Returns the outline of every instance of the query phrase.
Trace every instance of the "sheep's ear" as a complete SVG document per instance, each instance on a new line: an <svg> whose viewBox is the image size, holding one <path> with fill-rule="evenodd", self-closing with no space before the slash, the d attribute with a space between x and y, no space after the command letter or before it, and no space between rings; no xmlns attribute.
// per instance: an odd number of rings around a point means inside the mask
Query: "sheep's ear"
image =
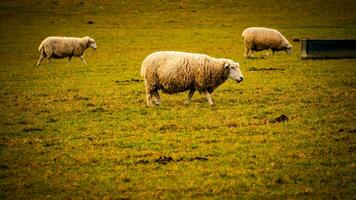
<svg viewBox="0 0 356 200"><path fill-rule="evenodd" d="M224 68L228 68L229 67L229 63L226 62L224 65Z"/></svg>

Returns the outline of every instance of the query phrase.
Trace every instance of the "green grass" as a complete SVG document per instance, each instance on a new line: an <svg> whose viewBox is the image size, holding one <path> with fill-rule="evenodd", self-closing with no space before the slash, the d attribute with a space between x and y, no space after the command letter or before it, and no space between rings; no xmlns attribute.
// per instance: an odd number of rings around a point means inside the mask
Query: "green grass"
<svg viewBox="0 0 356 200"><path fill-rule="evenodd" d="M250 26L265 26L277 28L289 39L308 37L356 37L356 3L347 0L331 1L229 1L105 1L28 1L22 0L6 1L0 0L0 199L192 199L305 199L352 199L356 190L356 139L355 135L356 129L356 63L354 59L323 60L300 60L300 44L293 42L294 51L291 57L282 53L260 59L266 52L256 53L256 59L243 59L243 42L240 35L243 29ZM245 79L240 85L228 80L211 95L217 106L209 107L203 95L195 94L190 105L183 105L187 93L170 95L162 94L162 106L146 108L144 82L131 82L126 80L140 79L140 65L145 56L156 50L176 50L203 53L216 57L227 57L239 62ZM85 55L88 66L84 66L77 57L67 66L67 60L54 60L50 65L45 61L40 67L34 66L39 56L38 44L49 35L82 36L88 35L94 38L98 45L97 52L89 49ZM270 122L282 114L287 115L289 120L283 123Z"/></svg>

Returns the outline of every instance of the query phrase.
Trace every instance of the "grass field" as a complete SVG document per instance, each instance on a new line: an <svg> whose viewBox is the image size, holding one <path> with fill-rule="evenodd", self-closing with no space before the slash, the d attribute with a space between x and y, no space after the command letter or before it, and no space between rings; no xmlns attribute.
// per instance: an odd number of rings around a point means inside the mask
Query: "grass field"
<svg viewBox="0 0 356 200"><path fill-rule="evenodd" d="M293 38L318 37L356 37L356 3L351 0L269 1L261 0L241 1L227 0L167 1L157 0L89 1L50 0L46 1L0 0L0 199L293 199L355 199L356 186L356 59L320 60L300 60L300 44L292 42ZM162 106L146 107L144 85L140 76L140 64L147 54L159 50L173 50L204 53L214 57L225 57L239 62L245 80L239 85L229 79L211 95L216 106L210 107L202 95L196 93L190 105L183 105L187 93L171 95L162 94ZM88 35L95 39L99 48L95 51L88 49L85 56L87 67L77 57L67 66L67 60L54 60L50 65L46 61L39 67L34 66L39 56L38 46L43 39L51 35L75 36L82 37ZM294 46L293 55L278 53L274 56L265 56L265 52L257 53L254 59L244 59L241 31L249 26L264 26L278 28ZM279 124L272 121L283 114L288 117L288 121Z"/></svg>

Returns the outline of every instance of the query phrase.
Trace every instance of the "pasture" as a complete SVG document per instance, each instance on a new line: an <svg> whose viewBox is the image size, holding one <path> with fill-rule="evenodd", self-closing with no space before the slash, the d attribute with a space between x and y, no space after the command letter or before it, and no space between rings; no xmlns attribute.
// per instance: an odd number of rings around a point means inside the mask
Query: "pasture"
<svg viewBox="0 0 356 200"><path fill-rule="evenodd" d="M259 0L243 1L225 0L170 1L153 0L89 1L50 0L46 1L0 0L0 199L251 199L320 199L353 199L356 188L356 59L318 60L300 60L300 43L292 42L293 38L314 37L328 38L332 37L347 38L356 37L356 3L350 0L272 1ZM238 85L229 79L211 95L216 106L210 107L203 96L196 92L190 105L183 105L188 92L171 95L161 94L162 106L146 107L144 84L140 75L140 64L147 54L160 50L172 50L202 53L215 57L230 58L240 63L244 81ZM67 59L44 61L39 67L35 66L39 55L38 46L44 38L51 35L83 37L87 35L94 38L98 46L97 50L88 49L85 56L87 66L76 57L67 65ZM265 56L265 52L258 52L252 60L243 58L244 47L240 32L249 26L263 26L276 28L282 32L293 46L292 56L281 52L273 56ZM275 119L283 114L289 119L283 123Z"/></svg>

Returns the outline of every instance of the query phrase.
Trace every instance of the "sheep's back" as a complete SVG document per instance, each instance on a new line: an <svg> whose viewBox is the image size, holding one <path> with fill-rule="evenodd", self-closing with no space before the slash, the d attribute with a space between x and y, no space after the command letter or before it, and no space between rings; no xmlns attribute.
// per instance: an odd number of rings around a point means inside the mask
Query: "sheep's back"
<svg viewBox="0 0 356 200"><path fill-rule="evenodd" d="M243 31L242 35L247 41L252 42L257 46L261 48L266 47L264 48L274 47L278 47L287 42L288 43L283 35L278 31L274 29L266 28L248 28Z"/></svg>
<svg viewBox="0 0 356 200"><path fill-rule="evenodd" d="M75 56L82 55L87 47L81 46L81 42L82 42L81 38L69 37L47 37L44 44L45 49L47 49L51 51L55 57L62 58L68 56Z"/></svg>
<svg viewBox="0 0 356 200"><path fill-rule="evenodd" d="M195 77L199 68L200 64L199 63L204 55L188 53L180 52L157 52L150 55L144 60L143 65L141 69L141 75L144 75L144 77L149 78L156 76L156 81L159 85L163 92L170 93L182 92L194 87Z"/></svg>

